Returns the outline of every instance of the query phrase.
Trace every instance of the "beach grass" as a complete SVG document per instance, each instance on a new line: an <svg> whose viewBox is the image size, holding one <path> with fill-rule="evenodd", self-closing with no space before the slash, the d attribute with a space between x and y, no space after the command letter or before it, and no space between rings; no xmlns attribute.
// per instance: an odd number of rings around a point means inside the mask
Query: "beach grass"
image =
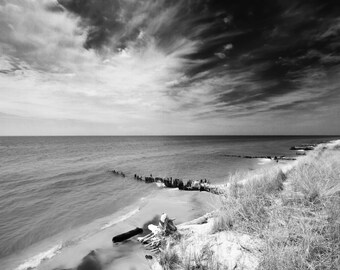
<svg viewBox="0 0 340 270"><path fill-rule="evenodd" d="M182 262L182 269L185 270L208 270L212 269L217 270L223 270L228 268L223 267L223 265L219 263L215 256L213 251L209 248L209 245L205 245L200 251L198 254L194 252L193 253L189 253L185 256L183 261Z"/></svg>
<svg viewBox="0 0 340 270"><path fill-rule="evenodd" d="M166 246L162 252L160 253L159 262L163 269L166 270L172 270L181 269L181 262L182 264L180 257L175 249L171 248L171 244L169 241L166 245Z"/></svg>
<svg viewBox="0 0 340 270"><path fill-rule="evenodd" d="M285 175L277 168L263 171L241 187L238 183L240 175L237 174L231 177L230 191L220 195L223 202L223 206L214 221L213 232L220 232L226 230L232 230L252 235L262 240L264 244L263 246L261 262L258 269L270 270L277 269L340 269L340 150L336 148L328 151L321 151L307 157ZM284 187L284 181L288 182Z"/></svg>
<svg viewBox="0 0 340 270"><path fill-rule="evenodd" d="M336 150L326 152L320 156L310 157L291 170L288 175L291 186L282 194L281 203L270 211L270 221L268 229L264 233L264 239L266 243L263 259L261 263L261 269L340 269L340 155L340 151Z"/></svg>
<svg viewBox="0 0 340 270"><path fill-rule="evenodd" d="M256 240L255 242L260 244L251 248L250 253L255 251L259 263L253 267L248 265L247 269L275 270L292 269L305 270L340 269L340 146L331 147L321 147L302 158L289 170L282 171L282 167L278 166L269 167L258 171L245 173L236 173L229 176L227 188L221 188L217 195L220 199L219 210L215 212L210 235L219 235L227 232L236 236L244 235ZM163 256L164 265L173 264L174 268L163 268L167 269L184 269L188 270L197 269L229 269L220 263L212 250L213 243L207 243L211 249L199 249L194 252L183 249L180 253L180 256L173 254L174 250L168 249ZM197 236L197 244L191 243L194 248L204 240ZM184 237L181 241L184 248L187 244Z"/></svg>
<svg viewBox="0 0 340 270"><path fill-rule="evenodd" d="M248 179L249 175L241 174L237 173L230 176L229 183L229 188L227 192L219 194L223 205L214 221L213 232L236 229L239 231L250 233L258 232L259 233L264 229L268 222L269 218L267 209L272 205L274 196L283 189L283 183L286 179L285 174L278 168L272 168L270 169L262 170L252 174L252 181L248 181L245 185L240 185L239 182L244 179Z"/></svg>

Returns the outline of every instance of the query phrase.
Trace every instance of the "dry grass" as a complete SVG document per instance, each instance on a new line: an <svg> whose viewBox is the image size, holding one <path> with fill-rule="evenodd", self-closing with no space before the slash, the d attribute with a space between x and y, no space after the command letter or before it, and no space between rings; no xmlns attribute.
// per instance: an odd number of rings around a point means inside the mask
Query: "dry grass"
<svg viewBox="0 0 340 270"><path fill-rule="evenodd" d="M221 270L228 269L222 266L215 257L214 253L209 247L209 245L205 245L199 253L200 254L192 253L187 253L182 263L183 270L212 270L210 269L217 270Z"/></svg>
<svg viewBox="0 0 340 270"><path fill-rule="evenodd" d="M175 249L171 248L170 243L160 254L159 258L159 262L163 269L166 270L171 270L182 269L181 266L181 260Z"/></svg>
<svg viewBox="0 0 340 270"><path fill-rule="evenodd" d="M340 269L340 154L339 147L325 151L316 152L290 171L287 176L289 189L282 191L286 176L279 170L268 171L252 176L253 180L243 186L237 185L237 180L248 177L244 175L235 175L230 178L232 182L229 192L221 195L224 206L215 220L213 231L234 230L252 235L262 239L264 243L263 258L259 268L266 270L301 269Z"/></svg>
<svg viewBox="0 0 340 270"><path fill-rule="evenodd" d="M220 197L223 205L214 221L213 228L213 233L227 230L231 230L248 234L262 240L264 244L261 251L262 255L261 262L258 269L267 270L275 270L294 269L303 270L340 269L340 147L335 147L312 152L309 156L302 159L300 163L285 175L277 168L264 170L247 174L237 174L230 176L229 181L230 185L229 189L221 193ZM181 260L171 248L162 254L161 263L165 269L211 270L225 269L217 263L212 251L206 248L198 254L192 254L184 250L185 254ZM236 183L244 179L251 180L241 185Z"/></svg>
<svg viewBox="0 0 340 270"><path fill-rule="evenodd" d="M339 253L340 247L340 155L338 151L325 152L319 159L310 158L292 170L288 176L292 185L292 191L287 194L283 194L282 200L282 204L274 208L270 213L271 218L270 223L270 227L265 231L266 248L261 266L261 269L269 270L276 269L340 269L340 257Z"/></svg>
<svg viewBox="0 0 340 270"><path fill-rule="evenodd" d="M282 171L276 168L276 169L258 171L255 176L252 174L252 180L247 182L243 187L236 183L240 180L249 178L249 176L242 174L236 174L230 177L230 190L225 194L221 194L221 199L224 206L219 213L219 216L214 220L213 232L235 229L249 233L260 232L267 225L268 217L267 208L270 207L273 202L273 196L283 189L283 183L286 178Z"/></svg>
<svg viewBox="0 0 340 270"><path fill-rule="evenodd" d="M181 251L182 256L177 255L178 250L171 246L170 242L168 242L167 246L161 253L159 257L159 262L164 270L173 270L177 269L186 270L223 270L225 269L218 261L215 257L214 252L210 249L208 244L202 247L202 249L197 252L188 252L187 248L184 242L182 242Z"/></svg>
<svg viewBox="0 0 340 270"><path fill-rule="evenodd" d="M319 160L313 159L308 160L304 163L299 165L290 173L290 177L295 191L300 192L304 195L305 199L311 202L322 201L328 200L331 198L340 194L340 183L339 179L340 173L340 154L337 152L331 152L329 153L325 153Z"/></svg>

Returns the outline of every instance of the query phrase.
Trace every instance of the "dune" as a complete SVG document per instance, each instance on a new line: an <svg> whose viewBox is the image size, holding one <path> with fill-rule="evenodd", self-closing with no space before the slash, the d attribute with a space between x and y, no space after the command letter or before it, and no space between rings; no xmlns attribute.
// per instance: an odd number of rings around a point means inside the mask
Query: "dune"
<svg viewBox="0 0 340 270"><path fill-rule="evenodd" d="M338 225L340 194L339 170L340 166L340 140L319 145L305 156L294 161L276 165L266 169L246 174L239 174L230 179L229 184L220 186L221 191L219 196L222 202L218 210L207 214L178 226L180 239L170 238L164 244L165 248L149 268L154 270L163 269L266 269L339 269L340 256L337 249L340 247ZM291 241L293 234L296 238Z"/></svg>

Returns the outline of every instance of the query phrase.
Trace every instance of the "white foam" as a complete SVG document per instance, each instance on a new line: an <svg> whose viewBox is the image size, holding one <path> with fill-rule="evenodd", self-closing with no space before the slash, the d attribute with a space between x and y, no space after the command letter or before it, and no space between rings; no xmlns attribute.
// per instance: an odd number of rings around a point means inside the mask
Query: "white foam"
<svg viewBox="0 0 340 270"><path fill-rule="evenodd" d="M258 158L258 165L264 165L269 163L273 160L266 158Z"/></svg>
<svg viewBox="0 0 340 270"><path fill-rule="evenodd" d="M57 244L59 245L54 246L50 249L46 251L40 253L30 258L23 263L18 266L15 270L26 270L36 268L41 262L45 260L50 259L59 253L62 248L62 244Z"/></svg>
<svg viewBox="0 0 340 270"><path fill-rule="evenodd" d="M164 188L165 187L164 183L158 182L156 182L157 187L160 188Z"/></svg>
<svg viewBox="0 0 340 270"><path fill-rule="evenodd" d="M115 219L105 224L105 225L101 227L101 230L108 228L118 223L123 221L136 214L140 209L138 208L124 215L117 219Z"/></svg>

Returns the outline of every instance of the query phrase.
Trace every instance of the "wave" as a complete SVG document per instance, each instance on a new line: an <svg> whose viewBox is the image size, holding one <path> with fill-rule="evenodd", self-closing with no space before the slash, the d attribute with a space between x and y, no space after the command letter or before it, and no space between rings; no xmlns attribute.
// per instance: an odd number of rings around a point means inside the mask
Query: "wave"
<svg viewBox="0 0 340 270"><path fill-rule="evenodd" d="M62 249L76 244L80 242L80 241L84 239L84 236L69 240L58 244L49 249L31 257L26 260L21 264L15 268L13 269L16 270L27 270L34 269L40 265L43 261L51 259L62 251ZM118 218L117 218L107 223L99 229L103 230L123 221L134 215L140 211L140 208L137 208Z"/></svg>
<svg viewBox="0 0 340 270"><path fill-rule="evenodd" d="M125 220L139 212L140 208L136 208L138 209L135 209L122 216L107 223L99 229L103 230L112 226Z"/></svg>
<svg viewBox="0 0 340 270"><path fill-rule="evenodd" d="M54 246L48 250L40 253L28 259L23 263L21 264L16 268L13 270L24 270L33 269L37 267L42 261L50 259L59 253L63 247L63 245L61 244L57 244L59 245Z"/></svg>

